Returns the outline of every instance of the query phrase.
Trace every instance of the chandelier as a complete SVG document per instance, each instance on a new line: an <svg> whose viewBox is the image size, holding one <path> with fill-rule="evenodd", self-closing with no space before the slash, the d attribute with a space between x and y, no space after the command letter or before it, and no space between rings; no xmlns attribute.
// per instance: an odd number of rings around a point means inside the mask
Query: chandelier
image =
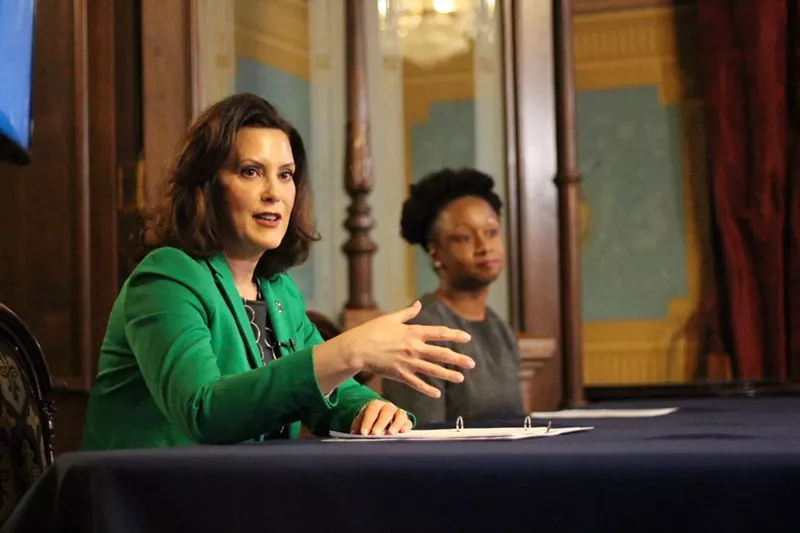
<svg viewBox="0 0 800 533"><path fill-rule="evenodd" d="M477 40L491 42L494 37L494 20L496 0L377 0L381 32L381 44L385 55L402 56L420 67L428 68L461 54L468 52Z"/></svg>

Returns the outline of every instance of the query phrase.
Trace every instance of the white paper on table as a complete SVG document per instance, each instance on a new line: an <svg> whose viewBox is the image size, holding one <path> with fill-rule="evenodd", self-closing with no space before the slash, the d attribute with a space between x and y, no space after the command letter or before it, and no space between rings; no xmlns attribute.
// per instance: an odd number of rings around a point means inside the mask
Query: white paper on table
<svg viewBox="0 0 800 533"><path fill-rule="evenodd" d="M331 442L353 442L357 441L364 442L391 441L409 440L414 441L456 441L479 440L514 440L541 437L551 437L571 433L591 430L593 427L549 428L545 427L533 427L529 428L475 428L423 430L412 430L406 433L391 435L362 435L330 431L331 439L325 439Z"/></svg>
<svg viewBox="0 0 800 533"><path fill-rule="evenodd" d="M667 408L639 409L572 409L549 412L531 412L530 417L540 419L573 419L577 418L581 419L598 418L642 418L663 416L677 411L678 407L669 407Z"/></svg>

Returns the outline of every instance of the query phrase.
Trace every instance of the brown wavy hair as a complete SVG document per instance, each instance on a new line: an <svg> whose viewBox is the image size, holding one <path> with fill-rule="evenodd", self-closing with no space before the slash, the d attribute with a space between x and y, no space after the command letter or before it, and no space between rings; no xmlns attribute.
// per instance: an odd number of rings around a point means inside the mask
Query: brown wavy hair
<svg viewBox="0 0 800 533"><path fill-rule="evenodd" d="M276 108L263 98L250 94L236 94L218 102L203 112L190 127L177 148L161 202L148 218L142 236L143 252L166 246L178 248L193 257L207 257L221 252L223 248L220 233L220 222L225 215L218 173L233 149L239 130L245 127L260 127L280 130L286 133L289 139L296 167L294 177L296 195L286 234L278 248L265 252L256 268L256 276L270 278L307 260L311 243L320 239L311 216L311 195L308 173L308 162L303 141L294 126L284 119Z"/></svg>

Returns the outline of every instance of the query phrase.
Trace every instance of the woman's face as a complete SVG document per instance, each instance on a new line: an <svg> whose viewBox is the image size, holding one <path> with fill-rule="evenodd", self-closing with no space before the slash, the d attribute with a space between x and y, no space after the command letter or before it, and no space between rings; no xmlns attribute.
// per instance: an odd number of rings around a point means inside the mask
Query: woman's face
<svg viewBox="0 0 800 533"><path fill-rule="evenodd" d="M238 132L234 148L219 173L218 179L222 187L227 224L224 233L225 248L228 253L243 256L257 256L280 245L286 233L294 204L296 192L294 177L296 167L289 138L282 130L257 127L245 127Z"/></svg>
<svg viewBox="0 0 800 533"><path fill-rule="evenodd" d="M442 282L462 290L478 290L486 287L496 280L505 266L506 256L501 230L501 223L499 217L490 204L481 198L469 196L459 198L450 203L440 214L437 220L435 230L435 243L431 244L429 251L435 263L439 262L438 271Z"/></svg>

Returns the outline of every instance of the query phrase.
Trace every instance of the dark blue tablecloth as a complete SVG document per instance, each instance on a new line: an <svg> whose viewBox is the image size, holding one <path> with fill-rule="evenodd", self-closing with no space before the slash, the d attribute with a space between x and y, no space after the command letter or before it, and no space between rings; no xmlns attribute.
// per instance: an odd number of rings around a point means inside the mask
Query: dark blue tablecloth
<svg viewBox="0 0 800 533"><path fill-rule="evenodd" d="M552 426L595 425L593 431L549 438L499 442L450 442L332 443L308 441L163 450L62 455L23 501L2 531L140 533L275 531L416 531L677 532L800 531L800 398L719 399L617 402L594 407L681 407L678 413L656 418L554 421Z"/></svg>

